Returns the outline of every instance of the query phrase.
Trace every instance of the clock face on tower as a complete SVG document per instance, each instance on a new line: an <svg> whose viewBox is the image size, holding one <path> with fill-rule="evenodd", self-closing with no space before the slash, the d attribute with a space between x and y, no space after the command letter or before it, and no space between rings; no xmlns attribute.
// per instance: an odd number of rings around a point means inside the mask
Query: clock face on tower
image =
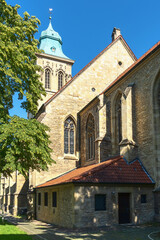
<svg viewBox="0 0 160 240"><path fill-rule="evenodd" d="M56 48L55 47L51 47L52 52L55 52Z"/></svg>

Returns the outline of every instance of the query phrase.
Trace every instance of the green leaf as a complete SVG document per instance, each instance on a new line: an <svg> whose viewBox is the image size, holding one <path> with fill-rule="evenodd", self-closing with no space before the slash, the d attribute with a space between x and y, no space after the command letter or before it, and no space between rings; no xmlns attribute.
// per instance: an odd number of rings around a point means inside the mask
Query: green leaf
<svg viewBox="0 0 160 240"><path fill-rule="evenodd" d="M38 101L46 93L40 81L38 72L42 71L41 67L36 64L36 53L42 52L37 48L38 42L34 37L34 35L38 30L38 26L40 22L35 16L30 16L26 11L23 18L18 13L19 5L13 6L7 4L5 0L1 0L0 3L0 175L2 172L5 176L10 175L16 170L17 170L27 178L29 170L47 170L47 165L54 162L51 158L51 151L49 137L47 133L49 131L48 127L34 119L27 120L16 116L12 117L9 116L9 111L13 106L13 97L16 92L18 93L18 99L22 100L21 107L34 115L37 111Z"/></svg>

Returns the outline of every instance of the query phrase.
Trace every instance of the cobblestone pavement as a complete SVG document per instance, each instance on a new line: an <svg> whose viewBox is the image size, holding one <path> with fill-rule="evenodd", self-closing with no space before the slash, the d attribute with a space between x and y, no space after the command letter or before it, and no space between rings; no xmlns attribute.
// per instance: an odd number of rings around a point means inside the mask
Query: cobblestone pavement
<svg viewBox="0 0 160 240"><path fill-rule="evenodd" d="M13 224L18 225L19 228L27 233L35 240L148 240L146 239L155 240L160 240L160 224L152 224L133 226L135 225L125 225L109 227L98 228L83 229L84 230L77 229L71 230L54 226L43 222L34 220L32 221L28 221L23 219L17 218L10 216L6 216L6 220L12 223Z"/></svg>

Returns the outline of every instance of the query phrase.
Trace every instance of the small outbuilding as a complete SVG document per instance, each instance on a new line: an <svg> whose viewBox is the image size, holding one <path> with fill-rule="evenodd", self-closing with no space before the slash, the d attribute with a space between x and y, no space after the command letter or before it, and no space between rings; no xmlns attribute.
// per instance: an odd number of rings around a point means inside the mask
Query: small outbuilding
<svg viewBox="0 0 160 240"><path fill-rule="evenodd" d="M119 156L100 163L78 168L58 177L44 183L35 188L36 194L36 219L61 226L70 228L77 227L107 226L113 224L133 223L134 224L147 222L153 220L154 214L154 204L153 191L155 183L146 170L139 159L137 159L129 163L123 156Z"/></svg>

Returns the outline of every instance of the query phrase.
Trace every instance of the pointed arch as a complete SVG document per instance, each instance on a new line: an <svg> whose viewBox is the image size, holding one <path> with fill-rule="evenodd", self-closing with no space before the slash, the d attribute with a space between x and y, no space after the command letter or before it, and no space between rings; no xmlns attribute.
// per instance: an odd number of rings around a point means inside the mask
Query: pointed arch
<svg viewBox="0 0 160 240"><path fill-rule="evenodd" d="M64 73L61 71L59 71L58 74L58 90L60 90L62 88L64 80Z"/></svg>
<svg viewBox="0 0 160 240"><path fill-rule="evenodd" d="M46 68L45 71L45 87L46 89L50 89L50 84L51 72L49 68Z"/></svg>
<svg viewBox="0 0 160 240"><path fill-rule="evenodd" d="M93 160L95 157L95 124L93 115L90 113L88 116L86 126L86 159L89 160Z"/></svg>
<svg viewBox="0 0 160 240"><path fill-rule="evenodd" d="M154 124L154 129L155 135L154 133L155 139L155 147L157 154L157 158L158 156L158 152L160 152L160 72L157 76L153 86L153 90L151 91L153 91L152 96L153 94L153 108Z"/></svg>
<svg viewBox="0 0 160 240"><path fill-rule="evenodd" d="M114 99L112 103L112 118L113 134L113 144L114 154L119 154L120 151L119 146L120 141L121 143L122 137L122 119L121 102L122 92L119 90L118 90L115 95Z"/></svg>
<svg viewBox="0 0 160 240"><path fill-rule="evenodd" d="M76 135L75 130L75 122L71 116L70 116L66 118L64 122L64 154L75 154L75 133Z"/></svg>

